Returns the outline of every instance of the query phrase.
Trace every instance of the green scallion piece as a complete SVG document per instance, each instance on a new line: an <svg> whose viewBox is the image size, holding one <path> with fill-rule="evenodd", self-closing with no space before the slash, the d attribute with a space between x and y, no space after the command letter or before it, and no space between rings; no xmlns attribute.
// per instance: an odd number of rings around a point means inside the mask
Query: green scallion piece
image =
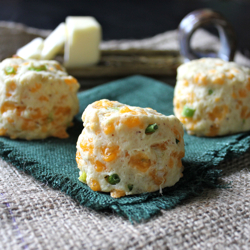
<svg viewBox="0 0 250 250"><path fill-rule="evenodd" d="M109 176L106 176L105 178L109 184L110 183L112 185L114 185L120 182L120 178L117 174L113 174Z"/></svg>
<svg viewBox="0 0 250 250"><path fill-rule="evenodd" d="M87 176L86 172L83 171L80 177L78 178L79 180L80 181L84 183L86 183L86 180Z"/></svg>
<svg viewBox="0 0 250 250"><path fill-rule="evenodd" d="M47 118L48 122L52 122L54 120L53 113L51 112L49 113Z"/></svg>
<svg viewBox="0 0 250 250"><path fill-rule="evenodd" d="M195 113L195 109L190 108L185 105L182 112L182 116L185 117L190 117L188 118L193 117L194 113Z"/></svg>
<svg viewBox="0 0 250 250"><path fill-rule="evenodd" d="M210 96L213 92L213 90L211 89L209 89L208 93Z"/></svg>
<svg viewBox="0 0 250 250"><path fill-rule="evenodd" d="M148 125L148 126L145 131L146 134L150 134L155 132L158 128L158 126L155 122L155 124L152 124Z"/></svg>
<svg viewBox="0 0 250 250"><path fill-rule="evenodd" d="M15 68L11 66L9 66L5 68L5 73L8 74L16 74Z"/></svg>
<svg viewBox="0 0 250 250"><path fill-rule="evenodd" d="M43 65L39 67L29 67L28 70L31 70L39 72L40 71L46 71L47 69L45 65Z"/></svg>
<svg viewBox="0 0 250 250"><path fill-rule="evenodd" d="M130 192L131 190L132 192L133 186L132 184L128 184L128 188Z"/></svg>
<svg viewBox="0 0 250 250"><path fill-rule="evenodd" d="M118 107L109 107L106 109L111 110L120 110L120 108Z"/></svg>

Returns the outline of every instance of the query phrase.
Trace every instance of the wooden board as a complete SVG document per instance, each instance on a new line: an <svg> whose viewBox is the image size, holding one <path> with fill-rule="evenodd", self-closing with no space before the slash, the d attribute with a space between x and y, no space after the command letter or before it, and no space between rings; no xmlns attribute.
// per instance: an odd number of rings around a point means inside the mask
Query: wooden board
<svg viewBox="0 0 250 250"><path fill-rule="evenodd" d="M121 76L136 74L140 74L156 76L172 76L176 75L176 70L178 66L182 63L182 58L176 51L156 50L134 49L128 50L105 50L101 51L101 57L100 62L96 65L79 68L67 68L68 73L77 77L86 78L116 77ZM56 58L60 61L62 61L62 58Z"/></svg>

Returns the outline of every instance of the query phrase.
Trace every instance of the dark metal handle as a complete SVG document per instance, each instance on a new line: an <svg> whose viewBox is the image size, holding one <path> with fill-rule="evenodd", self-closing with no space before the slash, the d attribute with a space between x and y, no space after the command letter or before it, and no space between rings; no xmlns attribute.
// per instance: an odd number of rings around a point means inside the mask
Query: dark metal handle
<svg viewBox="0 0 250 250"><path fill-rule="evenodd" d="M200 9L202 10L197 10L190 13L183 18L179 26L179 34L180 52L183 57L187 61L203 57L218 57L226 61L233 61L236 48L236 36L234 31L230 24L228 23L222 15L209 9ZM219 51L216 53L212 53L204 54L197 52L192 49L190 44L191 38L194 32L199 28L203 26L208 24L213 25L217 28L219 35L221 45Z"/></svg>

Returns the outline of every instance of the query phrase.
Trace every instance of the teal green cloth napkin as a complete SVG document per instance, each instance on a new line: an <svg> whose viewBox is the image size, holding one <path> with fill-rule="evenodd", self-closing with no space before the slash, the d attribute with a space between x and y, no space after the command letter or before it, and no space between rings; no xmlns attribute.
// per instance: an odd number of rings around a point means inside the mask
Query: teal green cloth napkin
<svg viewBox="0 0 250 250"><path fill-rule="evenodd" d="M174 207L182 201L190 196L199 194L204 188L217 186L217 180L220 175L220 171L215 168L222 160L237 156L245 152L249 147L250 137L250 133L241 133L224 137L212 138L206 138L184 135L186 155L183 160L184 170L184 176L175 186L163 189L162 195L158 192L144 194L124 197L117 199L112 198L109 194L92 191L88 186L78 181L78 169L75 161L76 145L77 139L83 128L81 119L81 115L87 105L97 100L104 98L117 101L134 106L150 107L166 115L173 114L173 88L168 85L146 77L140 76L133 76L94 88L78 94L80 105L80 110L74 121L75 125L68 130L70 137L66 139L49 138L44 140L24 141L26 140L13 140L4 137L0 137L0 150L2 158L12 163L13 165L31 175L38 180L48 184L54 188L59 189L78 201L83 205L96 210L103 211L113 211L122 216L129 218L129 220L139 222L147 219L159 213L161 209L169 209Z"/></svg>

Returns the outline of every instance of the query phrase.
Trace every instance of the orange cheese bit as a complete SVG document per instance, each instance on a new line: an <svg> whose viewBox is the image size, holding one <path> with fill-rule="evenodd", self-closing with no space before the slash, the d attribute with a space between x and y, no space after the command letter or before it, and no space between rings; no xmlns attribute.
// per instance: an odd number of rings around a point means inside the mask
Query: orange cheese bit
<svg viewBox="0 0 250 250"><path fill-rule="evenodd" d="M127 150L125 150L125 157L130 157L130 156Z"/></svg>
<svg viewBox="0 0 250 250"><path fill-rule="evenodd" d="M9 110L16 110L17 115L20 116L22 111L26 110L25 109L25 107L18 106L12 102L7 102L9 101L5 102L4 102L1 108L1 113L7 112Z"/></svg>
<svg viewBox="0 0 250 250"><path fill-rule="evenodd" d="M77 149L76 156L76 161L79 166L80 163L81 158L82 159L79 151Z"/></svg>
<svg viewBox="0 0 250 250"><path fill-rule="evenodd" d="M38 91L42 86L40 83L35 83L34 87L31 87L29 88L30 92L34 93Z"/></svg>
<svg viewBox="0 0 250 250"><path fill-rule="evenodd" d="M60 98L60 100L63 100L67 98L67 95L62 95Z"/></svg>
<svg viewBox="0 0 250 250"><path fill-rule="evenodd" d="M122 190L115 189L111 191L110 194L112 198L119 198L126 195L126 193Z"/></svg>
<svg viewBox="0 0 250 250"><path fill-rule="evenodd" d="M60 66L62 65L56 64L55 63L55 67L57 70L64 71L62 67Z"/></svg>
<svg viewBox="0 0 250 250"><path fill-rule="evenodd" d="M224 119L224 118L228 112L228 110L229 110L227 105L222 105L220 106L215 106L213 110L211 111L213 112L208 112L208 116L210 120L215 121L216 119L220 120Z"/></svg>
<svg viewBox="0 0 250 250"><path fill-rule="evenodd" d="M182 109L182 108L179 102L175 102L175 108L178 110Z"/></svg>
<svg viewBox="0 0 250 250"><path fill-rule="evenodd" d="M53 137L58 137L56 138L64 139L69 137L68 133L67 133L65 128L63 127L59 127L55 133L54 132Z"/></svg>
<svg viewBox="0 0 250 250"><path fill-rule="evenodd" d="M185 125L186 124L192 120L190 118L182 117L178 118L180 119L181 123Z"/></svg>
<svg viewBox="0 0 250 250"><path fill-rule="evenodd" d="M4 102L2 106L1 107L1 114L3 114L3 113L8 111L9 110L13 110L17 107L16 106L14 103L10 102Z"/></svg>
<svg viewBox="0 0 250 250"><path fill-rule="evenodd" d="M18 116L21 116L22 112L26 109L26 107L22 107L18 106L16 108L16 112Z"/></svg>
<svg viewBox="0 0 250 250"><path fill-rule="evenodd" d="M104 161L109 162L115 160L118 156L119 152L120 153L119 147L118 145L114 145L112 146L103 146L101 147L101 151L102 157Z"/></svg>
<svg viewBox="0 0 250 250"><path fill-rule="evenodd" d="M181 136L179 132L176 127L172 127L171 130L174 134L177 140L178 139L180 142L181 140Z"/></svg>
<svg viewBox="0 0 250 250"><path fill-rule="evenodd" d="M124 117L121 119L121 123L126 125L127 127L131 128L138 127L142 129L144 129L144 125L139 118L140 117L132 116L130 117Z"/></svg>
<svg viewBox="0 0 250 250"><path fill-rule="evenodd" d="M101 133L101 130L99 129L95 131L95 134L98 135Z"/></svg>
<svg viewBox="0 0 250 250"><path fill-rule="evenodd" d="M7 121L10 123L13 123L14 121L15 120L9 117L7 117Z"/></svg>
<svg viewBox="0 0 250 250"><path fill-rule="evenodd" d="M106 108L113 107L115 102L111 101L103 100L99 100L101 101L97 101L92 104L92 107L96 109Z"/></svg>
<svg viewBox="0 0 250 250"><path fill-rule="evenodd" d="M162 171L157 171L155 168L153 169L149 172L149 175L152 179L155 184L155 185L159 186L163 184L165 181L166 183L166 179L168 172L166 170Z"/></svg>
<svg viewBox="0 0 250 250"><path fill-rule="evenodd" d="M221 98L218 97L214 99L215 102L219 102Z"/></svg>
<svg viewBox="0 0 250 250"><path fill-rule="evenodd" d="M89 184L90 188L94 191L101 191L101 189L100 185L98 181L92 178L91 178L89 182Z"/></svg>
<svg viewBox="0 0 250 250"><path fill-rule="evenodd" d="M181 104L176 97L174 97L173 102L175 106L176 109L180 109L182 105Z"/></svg>
<svg viewBox="0 0 250 250"><path fill-rule="evenodd" d="M243 98L247 97L248 94L246 90L244 89L240 89L239 91L239 95L242 99Z"/></svg>
<svg viewBox="0 0 250 250"><path fill-rule="evenodd" d="M121 113L130 113L134 115L135 115L139 114L137 112L130 109L126 106L122 107L119 111Z"/></svg>
<svg viewBox="0 0 250 250"><path fill-rule="evenodd" d="M38 119L43 118L47 115L43 115L41 109L37 108L31 110L31 116L30 114L31 119L37 120Z"/></svg>
<svg viewBox="0 0 250 250"><path fill-rule="evenodd" d="M73 86L74 85L78 84L78 81L73 77L67 77L69 78L65 78L64 81L70 88L71 91Z"/></svg>
<svg viewBox="0 0 250 250"><path fill-rule="evenodd" d="M15 82L11 82L8 87L8 88L10 91L14 91L16 88L16 83Z"/></svg>
<svg viewBox="0 0 250 250"><path fill-rule="evenodd" d="M227 73L227 78L231 80L232 79L236 76L232 73Z"/></svg>
<svg viewBox="0 0 250 250"><path fill-rule="evenodd" d="M70 115L71 111L71 108L69 107L56 107L55 110L55 115L66 115L64 116Z"/></svg>
<svg viewBox="0 0 250 250"><path fill-rule="evenodd" d="M174 164L174 161L172 157L170 157L168 163L168 165L166 165L170 168L173 168Z"/></svg>
<svg viewBox="0 0 250 250"><path fill-rule="evenodd" d="M250 90L250 77L248 77L248 81L246 87L249 92Z"/></svg>
<svg viewBox="0 0 250 250"><path fill-rule="evenodd" d="M235 92L234 92L230 95L235 99L237 98L237 96Z"/></svg>
<svg viewBox="0 0 250 250"><path fill-rule="evenodd" d="M218 77L214 78L212 82L215 84L223 85L225 81L225 75L224 74L220 74Z"/></svg>
<svg viewBox="0 0 250 250"><path fill-rule="evenodd" d="M232 70L231 71L235 73L239 73L239 70L236 68L232 68Z"/></svg>
<svg viewBox="0 0 250 250"><path fill-rule="evenodd" d="M214 69L212 69L208 71L208 74L215 74L217 71Z"/></svg>
<svg viewBox="0 0 250 250"><path fill-rule="evenodd" d="M40 101L49 101L49 98L43 95L38 98Z"/></svg>
<svg viewBox="0 0 250 250"><path fill-rule="evenodd" d="M187 80L183 80L183 86L188 87L189 86L189 82Z"/></svg>
<svg viewBox="0 0 250 250"><path fill-rule="evenodd" d="M201 85L202 86L207 85L207 80L206 75L201 74L203 73L199 73L195 76L194 77L194 83L198 84L196 85Z"/></svg>
<svg viewBox="0 0 250 250"><path fill-rule="evenodd" d="M241 110L241 114L240 115L242 119L246 118L246 115L248 108L247 106L243 106Z"/></svg>
<svg viewBox="0 0 250 250"><path fill-rule="evenodd" d="M93 139L91 138L89 138L86 142L84 139L80 142L80 146L83 151L89 152L90 155L94 154L93 153L94 145L92 143Z"/></svg>
<svg viewBox="0 0 250 250"><path fill-rule="evenodd" d="M185 152L182 151L181 150L177 156L178 159L182 159L185 155Z"/></svg>
<svg viewBox="0 0 250 250"><path fill-rule="evenodd" d="M105 134L107 135L113 133L114 133L115 129L115 127L113 123L106 125L103 129Z"/></svg>
<svg viewBox="0 0 250 250"><path fill-rule="evenodd" d="M36 127L36 125L34 121L29 119L23 119L22 127L21 125L22 130L34 130Z"/></svg>
<svg viewBox="0 0 250 250"><path fill-rule="evenodd" d="M224 64L220 63L217 63L214 65L218 66L222 66Z"/></svg>
<svg viewBox="0 0 250 250"><path fill-rule="evenodd" d="M96 162L95 160L94 167L95 171L98 172L102 172L102 171L106 170L106 165L101 162L97 160Z"/></svg>
<svg viewBox="0 0 250 250"><path fill-rule="evenodd" d="M137 169L141 172L146 172L149 168L151 165L151 161L145 153L139 152L136 154L131 156L130 160L129 161L129 165L132 167Z"/></svg>
<svg viewBox="0 0 250 250"><path fill-rule="evenodd" d="M168 143L166 140L165 142L152 145L151 147L152 147L155 148L153 147L158 148L163 151L167 149Z"/></svg>
<svg viewBox="0 0 250 250"><path fill-rule="evenodd" d="M2 136L6 135L7 129L3 128L0 128L0 136Z"/></svg>

